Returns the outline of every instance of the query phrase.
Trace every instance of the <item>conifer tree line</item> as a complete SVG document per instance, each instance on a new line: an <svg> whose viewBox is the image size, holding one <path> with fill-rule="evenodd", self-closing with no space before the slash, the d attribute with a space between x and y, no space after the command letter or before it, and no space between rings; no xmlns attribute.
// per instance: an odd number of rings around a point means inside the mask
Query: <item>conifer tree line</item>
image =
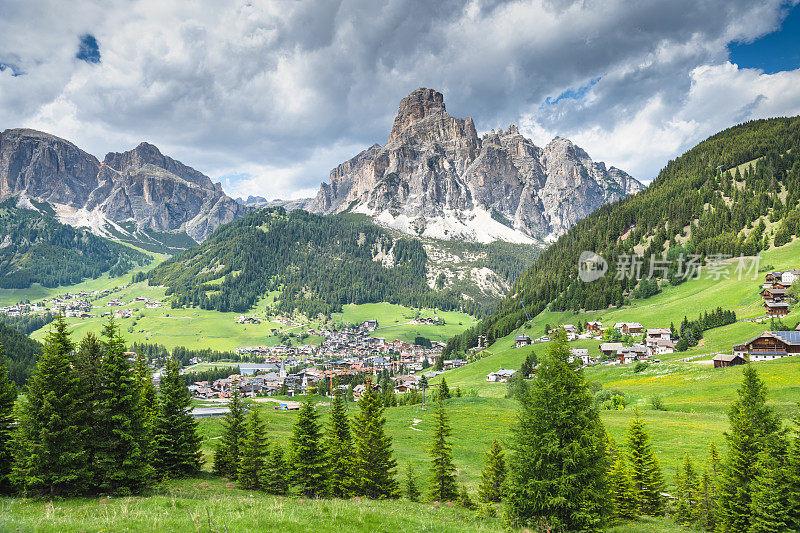
<svg viewBox="0 0 800 533"><path fill-rule="evenodd" d="M134 362L129 361L124 341L116 324L110 319L100 338L90 333L77 345L71 339L63 316L58 316L46 338L42 354L28 383L25 400L20 403L16 425L14 412L15 392L8 380L4 357L0 361L0 490L32 496L58 497L99 493L110 494L133 494L143 492L153 480L196 474L201 465L197 424L191 415L189 393L179 374L179 366L174 361L168 364L161 381L160 391L156 393L149 367L141 356Z"/></svg>

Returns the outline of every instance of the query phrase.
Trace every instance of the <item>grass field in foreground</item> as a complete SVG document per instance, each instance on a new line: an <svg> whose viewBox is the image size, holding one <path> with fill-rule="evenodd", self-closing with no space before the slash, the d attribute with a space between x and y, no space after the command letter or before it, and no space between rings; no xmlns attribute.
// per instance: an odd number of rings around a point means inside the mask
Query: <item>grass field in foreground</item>
<svg viewBox="0 0 800 533"><path fill-rule="evenodd" d="M298 532L371 532L420 531L435 533L490 532L507 530L499 518L475 518L475 513L458 506L411 502L407 500L309 500L271 496L231 487L217 477L207 476L163 483L154 490L154 494L146 497L76 498L51 502L39 500L0 498L0 530L33 532L136 531L275 531ZM643 519L609 529L612 533L674 533L687 531L666 519Z"/></svg>

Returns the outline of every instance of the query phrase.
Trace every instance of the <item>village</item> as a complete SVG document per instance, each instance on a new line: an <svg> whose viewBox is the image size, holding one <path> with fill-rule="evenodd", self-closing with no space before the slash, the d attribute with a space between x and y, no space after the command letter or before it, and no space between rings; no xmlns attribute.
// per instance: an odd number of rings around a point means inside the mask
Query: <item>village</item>
<svg viewBox="0 0 800 533"><path fill-rule="evenodd" d="M676 345L671 328L646 328L638 322L618 322L607 328L600 322L589 321L584 325L563 324L559 326L566 334L568 342L579 340L605 340L597 346L603 360L590 356L588 348L571 348L570 362L580 361L581 366L601 365L627 365L639 362L660 363L660 356L676 353ZM711 360L715 368L743 365L749 362L765 361L800 354L800 322L793 331L767 331L740 344L733 346L731 353L715 353ZM790 312L790 288L800 277L800 269L792 269L784 271L772 271L766 274L761 293L765 315L755 320L760 321L783 318ZM546 335L534 339L529 335L515 335L514 346L520 348L538 343L550 342L551 338ZM507 382L518 370L502 368L487 375L486 380L490 382ZM640 342L633 342L637 338L641 338Z"/></svg>

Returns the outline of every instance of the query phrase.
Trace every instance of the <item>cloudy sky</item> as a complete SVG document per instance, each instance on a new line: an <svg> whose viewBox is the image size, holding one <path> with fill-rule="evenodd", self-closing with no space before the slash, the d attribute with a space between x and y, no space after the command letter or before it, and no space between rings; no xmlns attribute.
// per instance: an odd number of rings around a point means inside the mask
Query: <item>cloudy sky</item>
<svg viewBox="0 0 800 533"><path fill-rule="evenodd" d="M800 6L784 0L545 1L541 2L391 0L187 2L144 1L46 2L35 0L0 0L0 129L31 126L66 138L101 158L106 152L130 149L144 139L222 182L228 194L287 198L313 195L332 167L374 143L385 144L400 98L421 85L442 91L450 114L473 117L479 132L515 123L540 145L557 135L570 137L594 158L622 168L643 180L651 180L666 161L722 128L753 118L800 114Z"/></svg>

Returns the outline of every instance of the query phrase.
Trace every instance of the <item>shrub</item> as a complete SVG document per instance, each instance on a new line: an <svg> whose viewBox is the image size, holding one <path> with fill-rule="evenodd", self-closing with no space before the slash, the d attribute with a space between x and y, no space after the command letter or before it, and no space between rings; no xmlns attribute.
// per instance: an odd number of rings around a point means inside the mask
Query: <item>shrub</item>
<svg viewBox="0 0 800 533"><path fill-rule="evenodd" d="M645 370L649 367L649 363L642 361L637 361L636 365L634 367L634 372L637 373L643 372Z"/></svg>
<svg viewBox="0 0 800 533"><path fill-rule="evenodd" d="M660 395L655 395L650 397L650 405L653 410L661 411L665 411L667 410Z"/></svg>

